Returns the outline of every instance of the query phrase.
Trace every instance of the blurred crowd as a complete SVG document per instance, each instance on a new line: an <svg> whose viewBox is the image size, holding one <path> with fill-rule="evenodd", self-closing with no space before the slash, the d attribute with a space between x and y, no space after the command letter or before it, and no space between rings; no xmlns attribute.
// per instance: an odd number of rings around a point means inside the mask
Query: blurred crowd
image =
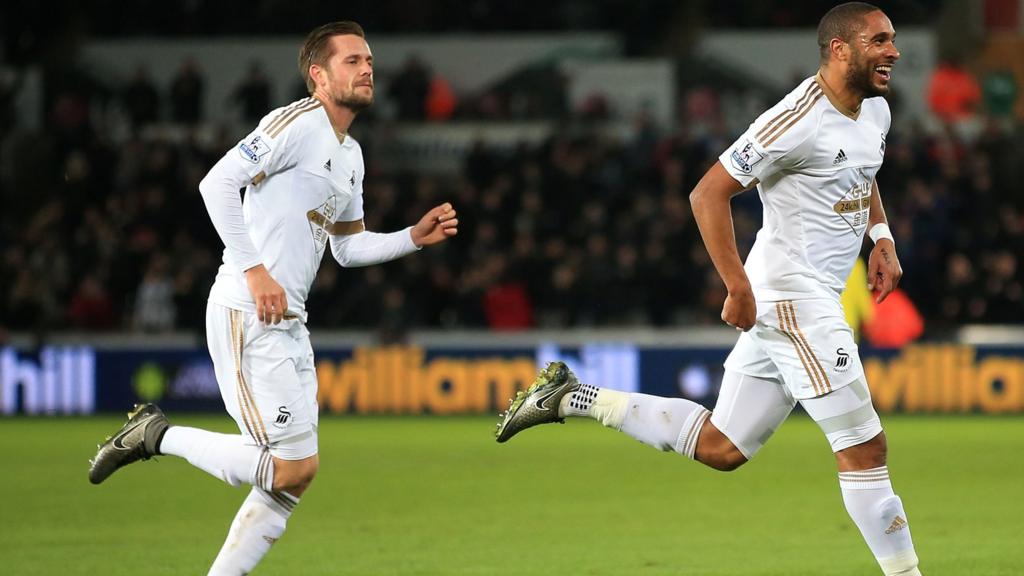
<svg viewBox="0 0 1024 576"><path fill-rule="evenodd" d="M517 329L543 327L716 325L725 293L703 247L689 208L688 194L703 172L736 137L723 120L721 93L704 86L684 93L678 126L658 126L641 111L625 131L608 131L587 112L552 108L564 124L541 144L502 148L482 138L467 156L460 175L440 176L379 169L374 147L379 120L359 118L354 131L366 150L365 204L368 229L385 232L406 227L436 202L452 201L460 212L460 234L454 242L383 266L343 271L327 256L308 304L311 325L343 329L375 329L393 338L414 327ZM185 62L166 95L158 92L141 71L117 93L100 100L72 80L48 99L45 132L11 137L14 104L3 99L4 157L9 169L1 190L6 208L0 215L0 327L10 330L202 330L206 297L220 261L221 247L196 188L208 168L242 136L219 129L212 138L198 139L198 128L211 126L200 106L203 82L193 63ZM903 288L934 330L966 323L1024 323L1024 190L1024 128L1010 119L971 111L969 130L955 117L938 130L897 123L887 140L886 162L878 179L905 273ZM410 61L387 95L402 121L430 119L430 80ZM255 63L233 94L251 124L271 106L266 81ZM737 238L745 255L760 224L760 203L754 192L735 199ZM133 128L123 141L113 142L104 123L106 108L119 106ZM183 127L184 138L166 138L140 130L158 120Z"/></svg>

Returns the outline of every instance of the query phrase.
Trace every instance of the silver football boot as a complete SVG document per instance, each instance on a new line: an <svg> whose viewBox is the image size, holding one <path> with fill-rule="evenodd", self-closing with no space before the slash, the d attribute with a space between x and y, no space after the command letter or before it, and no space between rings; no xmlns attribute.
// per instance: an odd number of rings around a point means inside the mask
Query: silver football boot
<svg viewBox="0 0 1024 576"><path fill-rule="evenodd" d="M558 412L561 399L567 394L579 389L580 383L576 377L563 362L553 362L540 372L532 385L526 391L519 391L502 417L495 434L497 442L503 443L519 432L536 425L548 423L564 423L564 418L559 417Z"/></svg>
<svg viewBox="0 0 1024 576"><path fill-rule="evenodd" d="M146 460L158 454L158 443L170 424L158 406L152 404L136 405L128 415L129 419L121 429L100 446L94 459L90 461L89 479L92 484L99 484L121 467L139 460Z"/></svg>

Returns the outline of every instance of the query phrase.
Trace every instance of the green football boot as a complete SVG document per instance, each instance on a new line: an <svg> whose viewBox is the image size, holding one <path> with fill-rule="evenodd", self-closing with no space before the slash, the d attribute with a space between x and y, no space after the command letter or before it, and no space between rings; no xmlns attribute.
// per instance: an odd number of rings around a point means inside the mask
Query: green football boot
<svg viewBox="0 0 1024 576"><path fill-rule="evenodd" d="M502 421L497 425L496 440L500 443L505 442L520 431L539 424L560 422L564 424L564 419L558 415L560 401L567 394L579 389L580 383L576 377L563 362L553 362L540 372L532 385L526 391L519 391L502 417Z"/></svg>
<svg viewBox="0 0 1024 576"><path fill-rule="evenodd" d="M90 461L89 479L92 484L100 484L119 468L139 460L147 460L157 454L157 444L170 424L158 406L151 404L137 405L128 414L128 421L116 434L109 438L100 446L94 459Z"/></svg>

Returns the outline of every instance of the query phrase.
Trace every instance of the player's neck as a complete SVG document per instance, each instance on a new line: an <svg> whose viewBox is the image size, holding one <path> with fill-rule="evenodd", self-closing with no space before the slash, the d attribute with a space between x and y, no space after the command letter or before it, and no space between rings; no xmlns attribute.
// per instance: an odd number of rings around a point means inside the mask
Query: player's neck
<svg viewBox="0 0 1024 576"><path fill-rule="evenodd" d="M822 85L822 89L832 104L843 114L856 118L859 113L864 98L862 94L852 89L847 85L844 73L836 66L821 66L817 75L818 82Z"/></svg>
<svg viewBox="0 0 1024 576"><path fill-rule="evenodd" d="M318 91L312 96L321 102L332 126L340 142L343 141L348 132L350 127L356 116L356 112L349 107L336 104L332 99L323 95Z"/></svg>

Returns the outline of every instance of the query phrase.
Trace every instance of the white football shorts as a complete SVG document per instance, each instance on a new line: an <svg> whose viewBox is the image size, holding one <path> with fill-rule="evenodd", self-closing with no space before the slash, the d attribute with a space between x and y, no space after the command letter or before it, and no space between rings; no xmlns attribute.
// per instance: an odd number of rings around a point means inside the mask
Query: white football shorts
<svg viewBox="0 0 1024 576"><path fill-rule="evenodd" d="M308 330L299 319L290 319L273 326L260 322L255 314L232 309L209 302L206 321L208 346L225 407L242 432L254 445L267 446L273 456L286 460L300 460L317 454L318 405L316 372Z"/></svg>
<svg viewBox="0 0 1024 576"><path fill-rule="evenodd" d="M749 459L755 455L788 416L798 402L780 380L755 377L726 370L716 405L711 416L711 422ZM799 400L803 408L825 434L833 453L867 442L882 432L881 422L871 402L870 392L865 380L861 378L823 396Z"/></svg>
<svg viewBox="0 0 1024 576"><path fill-rule="evenodd" d="M839 300L823 299L809 299L792 301L758 302L755 326L742 334L724 364L726 369L754 377L781 381L787 386L792 396L798 400L822 396L863 378L863 370L853 333L846 321Z"/></svg>

